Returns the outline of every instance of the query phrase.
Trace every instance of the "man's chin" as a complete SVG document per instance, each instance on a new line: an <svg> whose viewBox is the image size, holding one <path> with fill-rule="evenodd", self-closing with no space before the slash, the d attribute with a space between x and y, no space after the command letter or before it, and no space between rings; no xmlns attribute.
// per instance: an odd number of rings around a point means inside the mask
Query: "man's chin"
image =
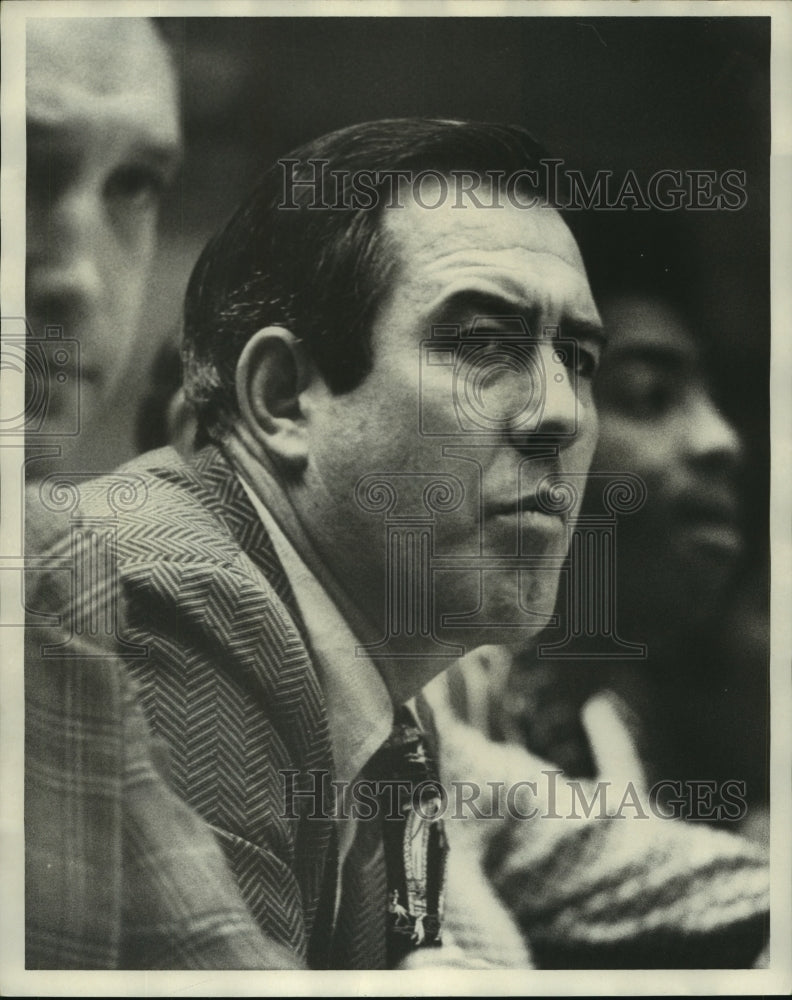
<svg viewBox="0 0 792 1000"><path fill-rule="evenodd" d="M505 620L505 615L501 618L494 614L488 622L449 625L439 628L436 634L444 642L461 647L463 656L483 647L491 646L505 649L514 655L533 646L539 640L546 629L557 622L557 618L551 612L541 613L533 612L529 614L523 613L519 620Z"/></svg>
<svg viewBox="0 0 792 1000"><path fill-rule="evenodd" d="M552 580L513 571L485 571L475 594L446 593L437 595L437 635L442 641L462 646L465 654L485 645L505 646L514 651L530 646L545 629L557 622L554 613L558 579L554 573ZM470 607L471 611L460 613L459 608Z"/></svg>

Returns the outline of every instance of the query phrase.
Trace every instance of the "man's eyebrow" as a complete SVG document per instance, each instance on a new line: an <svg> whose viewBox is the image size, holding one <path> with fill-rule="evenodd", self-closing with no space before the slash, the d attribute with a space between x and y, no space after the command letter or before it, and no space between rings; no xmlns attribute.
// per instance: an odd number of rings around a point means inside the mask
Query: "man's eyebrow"
<svg viewBox="0 0 792 1000"><path fill-rule="evenodd" d="M569 318L564 321L563 317L560 326L560 333L562 337L568 337L572 339L594 341L602 350L606 348L608 341L607 331L600 323L576 318Z"/></svg>
<svg viewBox="0 0 792 1000"><path fill-rule="evenodd" d="M183 156L183 145L180 134L173 136L152 134L142 128L130 129L128 140L128 153L164 168L177 168L181 163ZM73 138L75 148L79 147L79 129L68 125L28 116L26 120L27 140L32 143L50 143L55 135Z"/></svg>
<svg viewBox="0 0 792 1000"><path fill-rule="evenodd" d="M454 292L431 309L430 319L433 324L451 323L455 321L473 319L512 320L516 317L523 318L532 336L536 336L543 332L538 329L541 309L538 305L526 307L520 300L505 293L501 294L471 289ZM604 347L608 337L600 323L575 317L562 317L559 326L560 337L568 336L575 339L591 339Z"/></svg>
<svg viewBox="0 0 792 1000"><path fill-rule="evenodd" d="M433 307L429 315L433 322L451 321L455 317L486 319L504 319L519 316L529 319L530 328L530 317L536 314L536 309L525 309L518 299L504 293L503 295L474 289L465 289L453 292Z"/></svg>

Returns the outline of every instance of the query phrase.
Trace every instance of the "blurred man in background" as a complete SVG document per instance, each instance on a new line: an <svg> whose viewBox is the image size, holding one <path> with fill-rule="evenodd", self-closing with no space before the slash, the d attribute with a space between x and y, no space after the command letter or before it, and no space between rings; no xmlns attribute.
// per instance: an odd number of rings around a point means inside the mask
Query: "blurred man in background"
<svg viewBox="0 0 792 1000"><path fill-rule="evenodd" d="M140 350L138 323L155 248L159 199L179 163L181 146L177 79L168 48L153 21L141 18L31 19L27 21L27 215L26 314L42 365L28 364L28 411L40 401L46 412L36 434L63 449L57 460L38 458L28 464L29 474L38 478L52 468L90 473L110 468L135 453L133 424L126 406L124 377ZM56 358L52 328L59 332L67 353Z"/></svg>
<svg viewBox="0 0 792 1000"><path fill-rule="evenodd" d="M746 450L717 393L719 347L693 320L693 282L677 239L669 239L656 219L607 227L600 221L582 241L601 240L602 252L592 254L592 279L611 338L596 387L600 421L600 436L584 508L586 516L603 514L603 487L621 473L638 475L646 494L640 508L617 517L613 576L615 625L621 641L646 645L646 656L607 657L597 636L579 635L564 651L575 656L557 658L558 631L545 633L548 657L536 652L527 659L511 709L524 718L518 727L533 748L575 774L592 774L595 766L579 713L589 696L605 688L620 692L648 779L741 781L749 811L738 818L757 832L767 803L768 661L767 585L761 536L746 515L750 498ZM567 628L569 607L562 594L559 606Z"/></svg>
<svg viewBox="0 0 792 1000"><path fill-rule="evenodd" d="M176 77L165 44L151 21L133 18L101 19L28 19L27 24L27 309L33 340L29 344L28 414L42 405L41 442L60 445L64 453L53 464L67 473L93 472L131 453L133 428L121 422L124 371L135 355L138 317L154 249L159 195L178 162L180 147ZM209 828L172 792L161 770L163 762L136 701L137 691L124 666L97 647L71 651L67 658L43 652L71 639L67 618L62 631L38 625L35 619L26 631L25 705L26 963L27 969L238 968L282 967L291 960L264 939L244 905ZM34 450L28 467L32 477L39 477L54 466ZM40 496L31 490L31 515L39 512ZM46 328L55 326L61 337L47 338ZM37 605L35 586L28 587L28 600Z"/></svg>
<svg viewBox="0 0 792 1000"><path fill-rule="evenodd" d="M758 833L767 800L767 642L767 622L761 611L761 581L745 579L743 568L756 554L746 552L743 506L743 446L735 429L715 404L706 370L702 345L669 300L633 292L602 299L613 344L598 387L602 431L593 468L600 473L635 472L647 487L642 509L618 519L615 591L620 637L647 644L647 660L566 662L536 657L522 679L523 730L532 745L574 773L590 773L593 764L577 718L586 696L606 687L619 692L626 705L648 777L654 780L710 779L718 783L740 781L749 814L733 815ZM594 511L598 502L595 479L587 507ZM582 638L574 651L584 654L594 646Z"/></svg>

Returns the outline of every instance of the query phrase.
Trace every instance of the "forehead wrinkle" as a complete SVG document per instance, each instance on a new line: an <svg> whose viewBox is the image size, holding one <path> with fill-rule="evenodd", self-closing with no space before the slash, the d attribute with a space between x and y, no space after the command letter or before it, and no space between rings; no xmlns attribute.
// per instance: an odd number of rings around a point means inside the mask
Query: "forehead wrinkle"
<svg viewBox="0 0 792 1000"><path fill-rule="evenodd" d="M421 285L426 289L425 298L432 297L427 311L433 312L449 297L467 291L479 291L499 297L514 300L514 309L545 315L560 311L568 319L575 319L600 325L599 317L593 304L584 273L569 262L561 259L565 272L571 272L572 281L564 280L559 288L559 279L568 275L557 270L558 255L550 255L551 261L546 261L543 254L531 252L531 264L525 267L503 261L483 262L479 259L455 268L441 267L431 268L422 276Z"/></svg>
<svg viewBox="0 0 792 1000"><path fill-rule="evenodd" d="M493 230L487 231L488 241L477 244L469 239L470 234L475 231L472 227L455 229L438 233L434 239L426 243L415 256L419 258L433 253L438 244L443 246L455 241L463 244L460 248L451 249L437 257L438 262L459 257L463 259L468 256L475 262L480 259L482 253L490 254L517 253L553 257L565 264L576 268L583 262L574 239L569 232L568 253L553 249L547 242L547 237L537 238L535 242L515 240L512 235L504 233L504 239L499 246L493 238L498 234Z"/></svg>
<svg viewBox="0 0 792 1000"><path fill-rule="evenodd" d="M453 263L458 259L464 264L468 262L473 264L478 263L483 255L527 254L553 257L570 266L574 266L578 263L577 256L568 256L554 251L544 246L533 247L517 242L510 241L499 246L466 245L458 249L452 249L434 258L438 265ZM434 245L426 247L425 252L415 255L419 257L430 254Z"/></svg>
<svg viewBox="0 0 792 1000"><path fill-rule="evenodd" d="M511 244L500 248L467 247L461 250L455 250L431 260L426 270L431 273L449 268L461 268L502 269L506 271L522 273L532 267L539 270L547 270L547 258L558 261L574 273L586 277L578 258L571 258L544 248L532 248L517 244ZM527 258L527 266L509 261L508 257L517 258ZM420 263L421 254L417 254L410 263L416 260Z"/></svg>
<svg viewBox="0 0 792 1000"><path fill-rule="evenodd" d="M462 292L467 287L517 299L517 309L552 322L571 321L600 328L601 323L574 237L558 213L546 215L503 214L509 210L475 208L446 210L442 217L429 215L430 211L408 201L404 208L385 210L382 226L386 235L392 243L398 263L385 305L392 307L396 298L409 297L426 317L453 291Z"/></svg>
<svg viewBox="0 0 792 1000"><path fill-rule="evenodd" d="M524 271L547 271L547 259L554 259L585 278L585 270L574 238L558 215L559 225L547 233L538 232L536 225L524 228L518 238L514 231L514 226L485 228L482 215L476 216L477 225L450 226L451 217L445 217L445 225L431 232L423 224L412 230L406 222L396 221L400 218L392 209L386 215L385 228L398 250L398 255L403 263L402 274L425 285L427 279L439 277L444 270L466 267L484 269L499 269L523 275ZM567 245L561 249L555 249L547 243L554 239ZM454 211L497 212L501 210L461 209ZM516 285L518 290L522 283L518 278Z"/></svg>
<svg viewBox="0 0 792 1000"><path fill-rule="evenodd" d="M399 209L386 209L387 226L394 232L405 231L409 234L418 231L424 234L427 247L440 240L446 241L456 238L470 242L470 233L483 234L488 243L502 239L520 246L529 246L537 242L543 245L552 238L573 248L573 256L578 257L577 243L567 224L558 211L550 207L538 206L523 209L505 205L494 207L459 206L453 203L452 193L454 186L450 185L448 198L437 208L426 208L410 197ZM489 220L498 220L496 225L488 225Z"/></svg>

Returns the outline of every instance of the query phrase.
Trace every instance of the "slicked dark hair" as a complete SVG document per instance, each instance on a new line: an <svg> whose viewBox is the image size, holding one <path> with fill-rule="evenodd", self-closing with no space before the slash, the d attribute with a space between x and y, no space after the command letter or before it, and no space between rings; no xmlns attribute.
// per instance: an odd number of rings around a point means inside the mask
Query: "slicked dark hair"
<svg viewBox="0 0 792 1000"><path fill-rule="evenodd" d="M541 160L547 156L527 131L517 126L460 121L421 119L392 119L354 125L318 138L282 158L298 164L274 163L225 227L205 248L193 271L186 293L183 350L185 389L199 416L199 443L224 437L238 415L235 385L236 363L247 341L258 330L269 325L283 325L299 338L331 391L340 394L354 389L371 370L371 327L399 263L398 254L382 230L381 215L393 192L393 179L371 184L378 194L372 207L343 207L354 205L353 175L366 171L380 178L389 170L434 171L449 177L451 171L513 175L526 170L538 171L540 186L523 183L518 187L541 191ZM316 207L319 197L311 183L318 168L310 161L326 161L325 174L336 172L337 181L323 195L327 208ZM290 191L285 191L284 176L290 177Z"/></svg>

